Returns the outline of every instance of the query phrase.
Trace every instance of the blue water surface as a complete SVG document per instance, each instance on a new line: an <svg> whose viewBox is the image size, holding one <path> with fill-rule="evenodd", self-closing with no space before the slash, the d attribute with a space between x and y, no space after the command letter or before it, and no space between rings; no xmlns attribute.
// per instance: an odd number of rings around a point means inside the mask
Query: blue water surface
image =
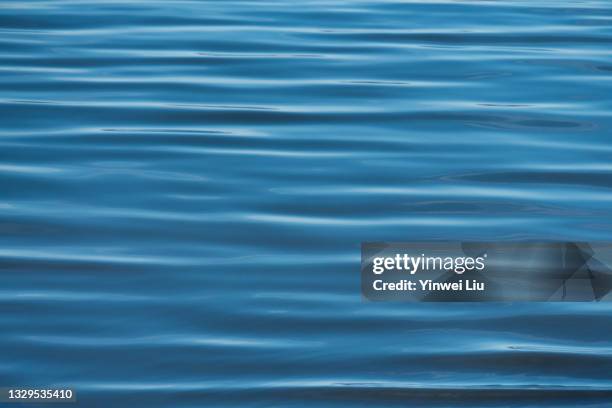
<svg viewBox="0 0 612 408"><path fill-rule="evenodd" d="M411 1L387 0L237 1L3 0L0 4L0 387L73 387L81 407L241 407L612 406L612 307L608 304L436 304L364 303L358 278L361 241L456 240L612 240L612 1Z"/></svg>

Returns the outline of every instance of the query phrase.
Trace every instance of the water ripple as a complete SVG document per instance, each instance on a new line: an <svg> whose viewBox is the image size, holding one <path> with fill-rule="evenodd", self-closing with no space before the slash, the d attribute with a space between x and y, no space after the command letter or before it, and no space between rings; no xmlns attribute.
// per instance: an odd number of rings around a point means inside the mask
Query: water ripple
<svg viewBox="0 0 612 408"><path fill-rule="evenodd" d="M361 241L456 240L610 240L612 187L611 149L612 7L608 1L528 1L308 0L299 5L281 1L5 1L0 4L0 180L1 347L0 386L73 386L83 407L295 406L479 406L611 406L612 336L608 304L403 304L362 302L359 290L359 245Z"/></svg>

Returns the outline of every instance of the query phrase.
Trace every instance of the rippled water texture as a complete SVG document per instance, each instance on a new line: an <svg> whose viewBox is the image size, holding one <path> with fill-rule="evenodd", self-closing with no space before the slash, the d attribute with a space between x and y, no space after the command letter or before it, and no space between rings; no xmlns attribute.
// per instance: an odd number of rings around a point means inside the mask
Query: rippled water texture
<svg viewBox="0 0 612 408"><path fill-rule="evenodd" d="M603 1L78 1L5 1L0 2L0 276L0 386L73 386L83 407L406 406L612 406L612 308L607 304L408 304L362 302L359 290L359 243L378 240L610 240L612 223L612 2Z"/></svg>

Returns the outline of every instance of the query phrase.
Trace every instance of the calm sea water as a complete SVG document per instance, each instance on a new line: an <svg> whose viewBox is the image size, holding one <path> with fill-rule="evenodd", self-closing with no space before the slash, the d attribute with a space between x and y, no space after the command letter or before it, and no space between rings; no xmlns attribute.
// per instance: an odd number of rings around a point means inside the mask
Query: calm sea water
<svg viewBox="0 0 612 408"><path fill-rule="evenodd" d="M385 240L611 240L612 231L612 3L605 1L50 1L4 1L0 5L0 386L73 386L83 407L524 406L612 406L612 307L608 304L375 304L361 301L359 284L359 242Z"/></svg>

